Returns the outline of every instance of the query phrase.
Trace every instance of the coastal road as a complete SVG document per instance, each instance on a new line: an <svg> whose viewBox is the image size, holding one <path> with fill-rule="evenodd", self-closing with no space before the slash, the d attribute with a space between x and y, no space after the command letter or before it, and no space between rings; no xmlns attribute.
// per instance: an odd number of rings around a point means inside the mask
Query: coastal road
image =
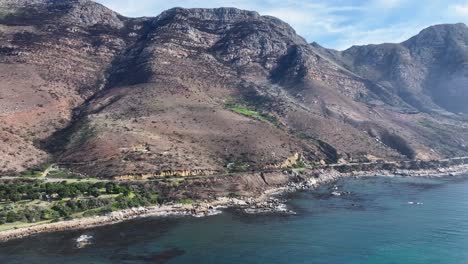
<svg viewBox="0 0 468 264"><path fill-rule="evenodd" d="M279 172L285 170L285 168L280 169L268 169L249 172L250 171L231 173L227 173L208 175L172 177L166 178L158 178L142 179L140 180L136 179L133 181L143 182L173 180L200 179L231 176L240 175L246 173L260 173ZM34 179L43 180L46 182L64 182L62 181L71 182L123 182L123 180L104 179L90 178L51 178L46 176L42 177L9 176L0 176L1 181L2 180L29 179ZM312 167L306 169L323 169L346 166L347 167L361 166L379 164L390 164L394 165L399 163L403 164L413 162L422 162L422 160L407 160L409 161L391 162L366 162L360 163L338 164L334 164L324 165ZM460 160L468 160L468 155L463 157L458 157L436 160L434 161L441 162L446 162Z"/></svg>

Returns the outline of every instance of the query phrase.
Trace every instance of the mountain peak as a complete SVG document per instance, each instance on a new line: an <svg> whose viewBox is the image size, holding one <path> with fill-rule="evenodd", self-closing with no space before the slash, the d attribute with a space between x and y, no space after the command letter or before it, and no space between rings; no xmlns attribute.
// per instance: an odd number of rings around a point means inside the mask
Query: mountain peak
<svg viewBox="0 0 468 264"><path fill-rule="evenodd" d="M194 24L203 25L208 28L214 28L219 27L223 30L225 30L224 26L237 24L243 25L238 28L243 30L250 28L252 32L257 32L257 34L265 34L269 32L268 34L277 34L284 35L291 39L299 43L306 44L305 40L301 37L297 35L296 31L287 23L275 17L261 15L257 12L229 7L215 8L189 8L189 9L177 7L163 12L156 19L156 21L171 20L184 21L189 20L194 22Z"/></svg>
<svg viewBox="0 0 468 264"><path fill-rule="evenodd" d="M38 23L38 21L48 21L53 24L55 20L68 24L73 24L87 27L97 25L104 25L113 28L123 28L123 23L121 20L122 16L115 12L100 4L90 0L2 0L0 3L0 8L3 13L9 15L9 19L11 20L15 17L21 17L20 21L17 18L17 22L22 24L27 23Z"/></svg>
<svg viewBox="0 0 468 264"><path fill-rule="evenodd" d="M22 7L31 7L46 6L63 5L84 4L89 4L93 5L98 3L96 3L90 0L3 0L0 2L0 6Z"/></svg>
<svg viewBox="0 0 468 264"><path fill-rule="evenodd" d="M168 17L179 16L183 16L187 18L191 18L203 20L211 20L232 21L236 21L244 19L249 19L261 17L257 12L238 9L236 8L224 8L226 7L212 9L208 8L192 8L188 9L179 7L176 7L163 12L158 18L163 19Z"/></svg>
<svg viewBox="0 0 468 264"><path fill-rule="evenodd" d="M456 23L454 24L439 24L427 27L428 28L423 29L420 33L421 34L427 33L431 31L433 32L436 31L440 31L453 32L459 30L467 30L468 28L465 23Z"/></svg>
<svg viewBox="0 0 468 264"><path fill-rule="evenodd" d="M456 24L442 24L431 26L422 30L420 33L413 37L402 43L407 46L435 46L442 45L448 41L452 40L455 41L460 41L468 43L468 27L463 23L458 23Z"/></svg>
<svg viewBox="0 0 468 264"><path fill-rule="evenodd" d="M77 23L86 26L91 26L99 24L109 26L113 28L121 28L125 25L122 20L122 16L110 9L100 4L93 1L87 0L67 0L73 5L68 14L71 22Z"/></svg>

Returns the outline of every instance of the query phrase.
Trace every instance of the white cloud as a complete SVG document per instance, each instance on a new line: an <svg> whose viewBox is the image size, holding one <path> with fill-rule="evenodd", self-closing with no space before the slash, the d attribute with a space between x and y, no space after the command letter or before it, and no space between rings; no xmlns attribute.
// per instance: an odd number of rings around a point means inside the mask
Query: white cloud
<svg viewBox="0 0 468 264"><path fill-rule="evenodd" d="M310 23L312 18L310 13L298 10L290 9L271 9L273 10L269 10L261 12L263 15L268 15L276 17L288 22L292 24L306 24Z"/></svg>
<svg viewBox="0 0 468 264"><path fill-rule="evenodd" d="M263 15L268 15L273 16L279 18L288 23L296 30L301 34L305 34L308 36L312 36L325 33L323 32L332 33L337 33L342 32L346 30L347 26L338 25L346 21L344 17L337 16L324 11L325 9L304 10L300 10L288 8L277 8L275 9L269 9L259 12Z"/></svg>
<svg viewBox="0 0 468 264"><path fill-rule="evenodd" d="M468 16L468 3L463 5L464 4L454 5L453 4L452 9L455 13L456 14L460 16Z"/></svg>
<svg viewBox="0 0 468 264"><path fill-rule="evenodd" d="M364 10L362 7L349 5L339 6L299 1L295 1L294 4L286 5L282 7L268 8L264 8L259 10L262 15L269 15L277 17L289 23L297 32L305 37L310 41L314 41L325 35L343 33L351 29L351 23L348 18L343 12L360 12ZM277 5L269 5L273 7Z"/></svg>
<svg viewBox="0 0 468 264"><path fill-rule="evenodd" d="M399 24L391 27L371 29L354 29L350 28L336 43L336 49L341 50L348 48L352 45L365 45L370 44L393 43L398 43L402 42L419 33L426 26L421 26L409 24Z"/></svg>

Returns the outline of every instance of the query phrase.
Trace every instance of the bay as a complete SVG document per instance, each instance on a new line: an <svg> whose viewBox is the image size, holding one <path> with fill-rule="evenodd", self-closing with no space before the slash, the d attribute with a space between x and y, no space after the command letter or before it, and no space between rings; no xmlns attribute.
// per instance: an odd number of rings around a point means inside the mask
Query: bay
<svg viewBox="0 0 468 264"><path fill-rule="evenodd" d="M390 264L408 263L417 264L435 263L448 264L468 263L468 177L438 178L408 177L370 177L362 178L342 179L333 184L323 186L315 190L288 195L288 205L296 214L275 214L249 215L233 209L227 210L222 214L203 218L183 217L161 218L145 218L83 231L72 231L44 234L0 244L0 263L52 263L100 264L118 263L265 263ZM93 245L80 249L75 247L76 238L84 234L93 236ZM335 191L342 195L331 195Z"/></svg>

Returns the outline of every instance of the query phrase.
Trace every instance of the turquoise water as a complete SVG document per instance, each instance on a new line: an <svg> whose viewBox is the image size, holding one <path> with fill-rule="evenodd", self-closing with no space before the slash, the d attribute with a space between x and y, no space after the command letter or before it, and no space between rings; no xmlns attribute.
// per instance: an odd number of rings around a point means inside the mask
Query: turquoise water
<svg viewBox="0 0 468 264"><path fill-rule="evenodd" d="M447 179L413 178L373 178L340 180L336 184L339 190L352 193L341 196L331 196L329 185L314 191L297 193L291 196L288 205L298 213L294 215L246 215L232 209L220 215L203 218L147 218L85 231L76 231L47 234L0 244L0 263L203 263L278 263L377 264L424 263L459 264L468 263L468 179L464 177ZM95 245L82 249L74 249L74 240L83 233L95 236Z"/></svg>

